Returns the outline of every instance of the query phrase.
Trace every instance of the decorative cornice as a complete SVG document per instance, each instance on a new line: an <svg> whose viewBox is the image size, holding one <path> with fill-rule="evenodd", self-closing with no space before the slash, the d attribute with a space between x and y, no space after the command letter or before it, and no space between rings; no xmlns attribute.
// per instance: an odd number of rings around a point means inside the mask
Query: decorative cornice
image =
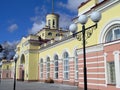
<svg viewBox="0 0 120 90"><path fill-rule="evenodd" d="M103 49L103 44L98 44L98 45L87 47L86 48L86 53L95 52L104 50ZM77 54L83 54L83 49L81 48L82 49L77 49Z"/></svg>
<svg viewBox="0 0 120 90"><path fill-rule="evenodd" d="M38 53L40 51L37 49L27 49L29 50L25 50L24 53L24 54L33 53Z"/></svg>
<svg viewBox="0 0 120 90"><path fill-rule="evenodd" d="M75 39L73 37L71 34L70 36L63 39L59 41L57 41L51 44L49 44L45 47L41 47L40 50L40 52L47 50L51 48L53 48L62 44L68 42Z"/></svg>

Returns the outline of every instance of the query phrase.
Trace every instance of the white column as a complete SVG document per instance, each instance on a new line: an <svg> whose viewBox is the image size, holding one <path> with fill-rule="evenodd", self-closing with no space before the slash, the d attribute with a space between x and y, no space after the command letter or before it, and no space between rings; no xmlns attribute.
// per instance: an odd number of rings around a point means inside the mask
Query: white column
<svg viewBox="0 0 120 90"><path fill-rule="evenodd" d="M118 51L114 51L113 53L114 55L115 67L116 80L116 87L119 88L120 88L120 59L119 54L120 52Z"/></svg>
<svg viewBox="0 0 120 90"><path fill-rule="evenodd" d="M104 53L104 62L105 74L105 80L106 82L105 85L106 87L108 82L107 81L108 80L107 73L107 61L106 56L107 58L107 53Z"/></svg>

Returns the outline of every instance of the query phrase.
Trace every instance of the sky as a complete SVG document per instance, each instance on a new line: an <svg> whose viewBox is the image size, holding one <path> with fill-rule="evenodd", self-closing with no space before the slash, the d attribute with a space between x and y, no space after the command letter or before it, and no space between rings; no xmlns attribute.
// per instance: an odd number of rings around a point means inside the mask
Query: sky
<svg viewBox="0 0 120 90"><path fill-rule="evenodd" d="M52 0L0 0L0 44L5 42L7 41L13 43L13 42L17 42L21 40L23 36L28 36L30 34L34 34L45 26L45 19L47 14L52 12ZM86 0L54 0L54 12L59 14L60 16L60 27L67 28L70 24L73 17L77 16L77 8L81 3L82 2Z"/></svg>
<svg viewBox="0 0 120 90"><path fill-rule="evenodd" d="M34 34L40 30L45 26L45 21L46 15L52 12L52 0L0 0L0 44L1 44L7 41L7 42L12 43L18 42L23 38L21 37L28 36L30 34ZM54 0L54 12L59 14L60 16L59 26L63 28L68 28L71 23L72 23L72 19L77 16L77 9L78 7L81 3L87 1L85 0ZM101 1L103 0L98 0Z"/></svg>

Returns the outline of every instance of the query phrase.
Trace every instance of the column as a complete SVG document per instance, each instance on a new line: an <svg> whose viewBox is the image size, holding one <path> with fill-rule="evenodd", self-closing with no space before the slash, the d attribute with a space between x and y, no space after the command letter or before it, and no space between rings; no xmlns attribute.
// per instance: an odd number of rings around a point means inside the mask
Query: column
<svg viewBox="0 0 120 90"><path fill-rule="evenodd" d="M113 53L114 55L115 67L116 80L116 87L119 88L120 88L120 58L119 54L120 52L118 51L114 51Z"/></svg>

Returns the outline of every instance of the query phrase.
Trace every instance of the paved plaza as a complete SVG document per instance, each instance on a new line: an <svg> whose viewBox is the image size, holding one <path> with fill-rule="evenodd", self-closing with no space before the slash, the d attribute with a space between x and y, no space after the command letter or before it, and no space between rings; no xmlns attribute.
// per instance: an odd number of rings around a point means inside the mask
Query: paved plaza
<svg viewBox="0 0 120 90"><path fill-rule="evenodd" d="M50 84L38 82L25 82L17 81L16 84L16 90L78 90L77 86L73 86L60 84ZM0 90L13 90L13 80L12 79L10 80L1 80L0 85Z"/></svg>

